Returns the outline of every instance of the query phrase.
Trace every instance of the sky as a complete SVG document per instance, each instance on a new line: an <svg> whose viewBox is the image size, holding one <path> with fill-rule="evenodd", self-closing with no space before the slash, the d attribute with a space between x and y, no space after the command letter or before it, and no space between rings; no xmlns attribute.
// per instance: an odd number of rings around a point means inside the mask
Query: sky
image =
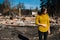
<svg viewBox="0 0 60 40"><path fill-rule="evenodd" d="M9 1L11 5L11 7L12 7L16 6L19 2L22 3L24 3L26 9L31 9L29 8L35 9L36 7L40 8L40 2L41 4L40 0L9 0ZM4 0L0 0L0 3L3 3Z"/></svg>

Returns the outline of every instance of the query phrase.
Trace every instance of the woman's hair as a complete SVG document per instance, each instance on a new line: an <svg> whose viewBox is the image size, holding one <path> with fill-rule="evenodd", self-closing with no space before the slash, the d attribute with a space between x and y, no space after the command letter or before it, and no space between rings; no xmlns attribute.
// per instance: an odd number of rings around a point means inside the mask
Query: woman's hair
<svg viewBox="0 0 60 40"><path fill-rule="evenodd" d="M44 11L48 8L43 7L43 9L42 7L40 11L38 11L38 15L44 14Z"/></svg>

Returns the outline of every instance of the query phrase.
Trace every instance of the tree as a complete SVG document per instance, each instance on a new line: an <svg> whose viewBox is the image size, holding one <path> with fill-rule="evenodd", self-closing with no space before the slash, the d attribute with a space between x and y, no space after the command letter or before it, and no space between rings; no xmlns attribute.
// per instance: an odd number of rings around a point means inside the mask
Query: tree
<svg viewBox="0 0 60 40"><path fill-rule="evenodd" d="M4 12L3 11L3 6L4 5L0 4L0 13Z"/></svg>
<svg viewBox="0 0 60 40"><path fill-rule="evenodd" d="M36 7L35 10L38 11L38 7Z"/></svg>
<svg viewBox="0 0 60 40"><path fill-rule="evenodd" d="M57 0L40 0L41 2L41 7L46 7L48 9L48 13L53 16L53 13L54 15L57 11L56 10L56 6Z"/></svg>
<svg viewBox="0 0 60 40"><path fill-rule="evenodd" d="M18 8L23 9L25 9L24 3L19 3L18 6Z"/></svg>
<svg viewBox="0 0 60 40"><path fill-rule="evenodd" d="M18 11L19 9L19 14L17 15L21 16L22 15L21 12L22 9L25 9L24 3L20 3L17 5Z"/></svg>
<svg viewBox="0 0 60 40"><path fill-rule="evenodd" d="M9 0L5 0L3 3L3 15L9 15L10 8L10 4Z"/></svg>
<svg viewBox="0 0 60 40"><path fill-rule="evenodd" d="M10 8L10 2L7 0L6 0L3 2L4 8Z"/></svg>

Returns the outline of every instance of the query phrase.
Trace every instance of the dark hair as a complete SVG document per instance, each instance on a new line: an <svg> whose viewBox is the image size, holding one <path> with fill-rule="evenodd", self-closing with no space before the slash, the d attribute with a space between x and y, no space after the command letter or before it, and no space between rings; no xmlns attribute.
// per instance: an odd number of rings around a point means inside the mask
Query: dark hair
<svg viewBox="0 0 60 40"><path fill-rule="evenodd" d="M48 8L43 7L43 9L42 7L40 11L38 11L38 15L45 14L43 12Z"/></svg>

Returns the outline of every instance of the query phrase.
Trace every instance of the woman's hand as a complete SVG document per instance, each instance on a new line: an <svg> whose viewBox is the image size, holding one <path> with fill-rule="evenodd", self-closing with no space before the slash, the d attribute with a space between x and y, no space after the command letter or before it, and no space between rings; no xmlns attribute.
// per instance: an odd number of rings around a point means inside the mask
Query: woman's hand
<svg viewBox="0 0 60 40"><path fill-rule="evenodd" d="M44 24L39 24L39 26L47 27L46 26L48 25Z"/></svg>
<svg viewBox="0 0 60 40"><path fill-rule="evenodd" d="M47 25L46 24L42 24L42 26L46 27Z"/></svg>
<svg viewBox="0 0 60 40"><path fill-rule="evenodd" d="M51 34L51 32L52 31L48 30L48 34Z"/></svg>

